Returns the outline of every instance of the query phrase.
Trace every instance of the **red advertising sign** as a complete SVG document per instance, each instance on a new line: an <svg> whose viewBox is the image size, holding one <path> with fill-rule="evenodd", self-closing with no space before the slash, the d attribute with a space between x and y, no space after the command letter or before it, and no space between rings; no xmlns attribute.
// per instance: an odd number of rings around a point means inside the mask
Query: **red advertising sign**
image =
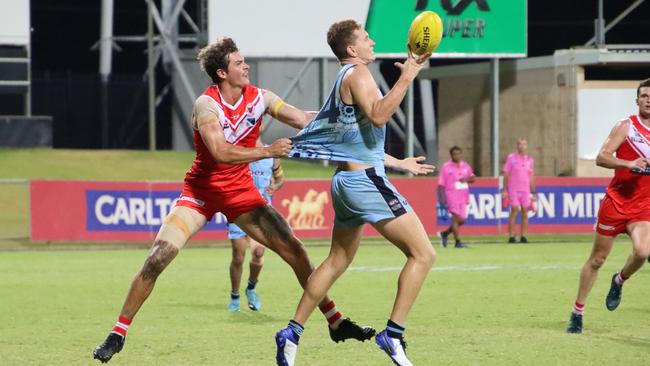
<svg viewBox="0 0 650 366"><path fill-rule="evenodd" d="M154 239L162 221L171 209L181 190L182 183L58 181L36 180L30 182L31 202L31 239L39 241L150 241ZM590 232L609 178L537 178L538 207L536 212L530 214L529 231L535 233L581 233ZM273 205L286 219L299 238L328 238L331 234L334 216L330 193L330 180L290 180L273 196ZM507 231L508 209L502 207L496 178L484 178L471 185L467 224L462 228L465 234L501 234ZM449 218L437 213L437 180L433 178L398 178L390 180L410 204L418 215L428 234L432 235L450 224ZM194 238L201 240L227 240L227 223L224 215L218 214ZM363 234L370 236L380 235L368 224Z"/></svg>

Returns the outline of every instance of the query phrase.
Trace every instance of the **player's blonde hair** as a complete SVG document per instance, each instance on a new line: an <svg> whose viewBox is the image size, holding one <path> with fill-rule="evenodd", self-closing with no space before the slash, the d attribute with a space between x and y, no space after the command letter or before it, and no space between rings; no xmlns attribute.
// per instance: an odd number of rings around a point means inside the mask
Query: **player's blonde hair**
<svg viewBox="0 0 650 366"><path fill-rule="evenodd" d="M220 69L227 70L229 62L229 56L231 53L239 51L234 40L228 37L223 37L199 50L197 57L201 67L208 75L214 83L219 83L221 79L217 76L216 71Z"/></svg>
<svg viewBox="0 0 650 366"><path fill-rule="evenodd" d="M351 19L348 19L339 21L331 25L327 33L327 42L335 55L340 61L348 57L347 47L355 41L354 31L363 28L361 24L355 20Z"/></svg>

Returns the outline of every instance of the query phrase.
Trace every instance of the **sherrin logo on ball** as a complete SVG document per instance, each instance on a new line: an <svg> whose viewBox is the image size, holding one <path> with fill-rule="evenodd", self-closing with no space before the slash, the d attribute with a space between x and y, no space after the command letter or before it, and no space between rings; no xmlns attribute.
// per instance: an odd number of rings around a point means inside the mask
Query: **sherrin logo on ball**
<svg viewBox="0 0 650 366"><path fill-rule="evenodd" d="M417 56L433 52L438 46L442 38L443 27L441 18L434 11L424 11L417 16L412 22L409 30L408 39L408 44L412 52Z"/></svg>

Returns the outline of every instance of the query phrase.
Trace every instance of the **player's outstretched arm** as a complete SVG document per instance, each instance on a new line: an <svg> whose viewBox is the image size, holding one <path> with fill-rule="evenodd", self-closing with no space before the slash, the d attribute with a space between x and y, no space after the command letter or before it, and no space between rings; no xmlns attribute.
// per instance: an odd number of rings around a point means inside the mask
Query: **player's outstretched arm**
<svg viewBox="0 0 650 366"><path fill-rule="evenodd" d="M423 156L414 157L410 157L403 159L398 159L388 154L385 154L384 164L386 167L400 171L411 173L415 175L424 175L433 173L435 170L435 166L422 163L427 159Z"/></svg>
<svg viewBox="0 0 650 366"><path fill-rule="evenodd" d="M292 127L299 129L303 128L315 117L315 113L303 111L287 103L274 93L268 90L263 91L264 104L266 107L266 112L270 114L274 118Z"/></svg>
<svg viewBox="0 0 650 366"><path fill-rule="evenodd" d="M401 71L401 75L397 81L386 95L382 97L379 96L375 80L366 65L359 65L352 69L343 82L345 87L349 89L353 99L353 103L358 105L371 122L377 127L382 127L388 122L399 106L407 92L410 84L415 78L424 65L430 54L422 56L417 59L410 53L407 59L404 63L394 63Z"/></svg>
<svg viewBox="0 0 650 366"><path fill-rule="evenodd" d="M620 159L613 155L615 152L625 140L628 132L630 122L628 119L617 123L611 131L600 150L596 160L596 165L610 169L625 168L632 169L637 168L643 170L648 164L647 159L641 158L631 161Z"/></svg>

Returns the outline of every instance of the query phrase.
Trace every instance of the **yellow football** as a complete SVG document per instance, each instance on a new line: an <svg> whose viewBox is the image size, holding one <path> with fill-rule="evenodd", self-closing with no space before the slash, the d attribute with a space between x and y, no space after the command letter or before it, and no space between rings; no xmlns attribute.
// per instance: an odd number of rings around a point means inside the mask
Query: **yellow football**
<svg viewBox="0 0 650 366"><path fill-rule="evenodd" d="M422 55L426 53L433 52L438 46L442 38L443 26L442 21L438 14L432 11L424 11L417 16L412 22L408 34L408 44L412 52L416 55Z"/></svg>

